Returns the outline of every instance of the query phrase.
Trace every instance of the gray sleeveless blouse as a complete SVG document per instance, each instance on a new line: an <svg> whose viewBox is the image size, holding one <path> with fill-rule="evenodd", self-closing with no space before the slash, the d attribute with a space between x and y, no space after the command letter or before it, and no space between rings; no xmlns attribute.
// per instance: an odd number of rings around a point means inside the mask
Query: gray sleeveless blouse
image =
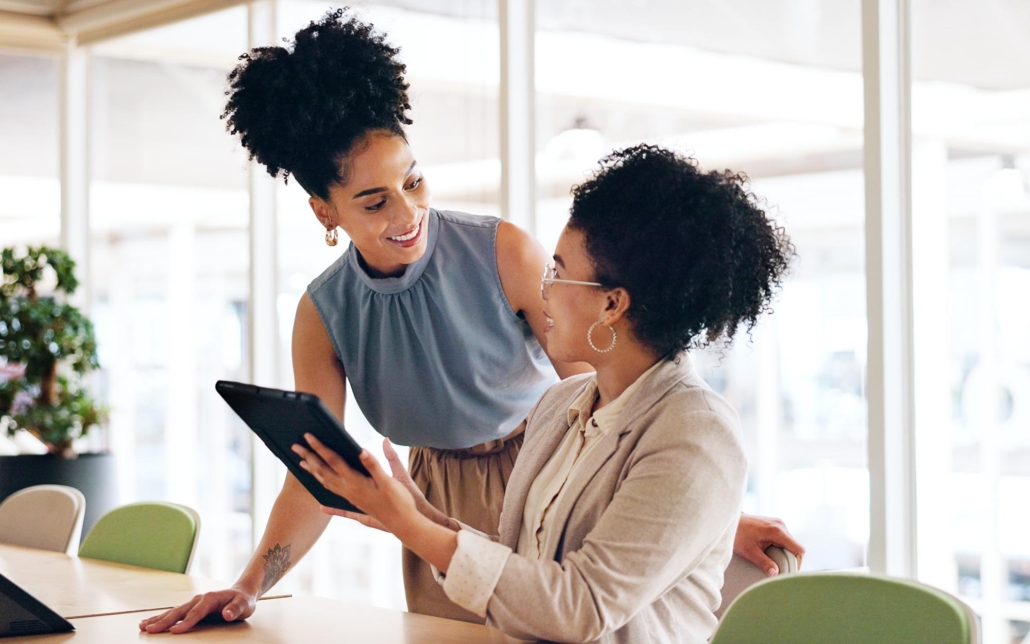
<svg viewBox="0 0 1030 644"><path fill-rule="evenodd" d="M527 323L512 310L501 288L496 257L497 218L429 210L426 253L398 278L371 278L361 265L354 244L307 288L340 360L359 407L373 428L397 444L455 449L468 447L507 435L516 427L547 388L558 378Z"/></svg>

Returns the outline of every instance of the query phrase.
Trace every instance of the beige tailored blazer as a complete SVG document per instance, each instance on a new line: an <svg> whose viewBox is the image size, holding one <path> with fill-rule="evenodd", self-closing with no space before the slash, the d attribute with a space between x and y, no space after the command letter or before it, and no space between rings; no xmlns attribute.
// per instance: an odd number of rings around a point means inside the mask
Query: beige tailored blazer
<svg viewBox="0 0 1030 644"><path fill-rule="evenodd" d="M712 611L719 606L723 573L729 563L745 485L746 463L741 443L738 418L733 409L696 374L686 353L676 360L664 363L642 384L619 416L620 428L601 439L571 479L556 511L556 530L546 536L546 560L509 556L487 607L487 623L517 637L565 642L656 643L704 643L718 625ZM591 374L563 380L548 390L527 417L526 438L507 487L499 528L499 542L515 550L527 494L533 481L569 428L567 408L587 388Z"/></svg>

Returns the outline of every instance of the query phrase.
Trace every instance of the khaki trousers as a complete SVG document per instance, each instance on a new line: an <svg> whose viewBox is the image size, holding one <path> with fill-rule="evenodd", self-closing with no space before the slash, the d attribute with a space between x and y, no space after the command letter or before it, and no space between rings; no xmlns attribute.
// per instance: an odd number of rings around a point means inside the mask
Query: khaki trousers
<svg viewBox="0 0 1030 644"><path fill-rule="evenodd" d="M451 517L473 528L489 534L497 534L505 489L523 440L524 424L508 437L462 450L448 450L425 447L412 447L409 453L409 474L431 504ZM412 612L483 624L483 619L451 602L433 576L430 565L405 547L402 564L408 609Z"/></svg>

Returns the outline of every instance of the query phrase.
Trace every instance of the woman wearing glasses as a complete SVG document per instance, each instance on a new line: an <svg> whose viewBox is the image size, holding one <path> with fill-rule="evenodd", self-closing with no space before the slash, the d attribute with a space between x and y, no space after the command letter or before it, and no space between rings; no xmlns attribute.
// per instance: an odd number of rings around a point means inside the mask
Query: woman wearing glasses
<svg viewBox="0 0 1030 644"><path fill-rule="evenodd" d="M641 145L606 156L595 176L575 189L570 219L557 244L554 261L542 281L548 352L557 361L590 363L595 373L571 377L550 388L529 414L522 451L512 473L495 538L460 525L422 501L419 492L402 477L390 477L365 450L361 459L373 476L366 479L309 435L309 446L293 446L317 480L368 512L364 515L324 509L391 532L440 571L443 591L454 601L514 637L567 642L706 642L714 631L722 576L730 557L746 475L737 416L724 399L710 389L692 368L686 349L733 338L740 329L749 330L767 308L794 251L784 232L757 206L741 175L699 171L694 161L657 147ZM662 240L662 257L654 257L655 240Z"/></svg>
<svg viewBox="0 0 1030 644"><path fill-rule="evenodd" d="M560 378L586 371L590 366L547 353L546 319L541 308L539 281L547 253L528 233L495 218L431 209L430 190L405 136L409 96L397 52L368 26L337 10L298 32L291 47L266 47L250 51L229 77L227 127L270 174L296 180L310 195L309 203L331 246L342 228L351 242L338 261L312 282L299 304L293 332L292 355L296 390L314 393L343 420L347 381L358 406L375 429L398 444L410 445L409 473L432 505L478 529L495 529L506 484L522 442L522 421L543 392ZM172 631L181 633L212 611L232 621L250 615L258 598L304 555L323 532L329 519L294 477L288 474L256 552L233 589L204 595L140 626L154 633L178 623ZM446 599L422 560L406 550L403 574L410 611L470 620L480 619ZM772 565L762 550L773 542L801 555L803 551L778 521L755 517L742 521L740 554L764 566Z"/></svg>

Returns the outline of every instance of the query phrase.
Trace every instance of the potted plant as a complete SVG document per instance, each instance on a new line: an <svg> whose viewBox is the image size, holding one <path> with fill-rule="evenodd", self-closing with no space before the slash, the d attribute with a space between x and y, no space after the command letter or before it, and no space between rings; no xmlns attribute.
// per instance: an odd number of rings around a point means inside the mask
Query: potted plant
<svg viewBox="0 0 1030 644"><path fill-rule="evenodd" d="M0 252L2 275L0 282L0 425L10 437L21 431L31 433L46 446L47 454L0 457L0 500L21 488L46 483L71 485L83 491L87 498L85 525L87 529L101 512L112 507L115 493L113 462L109 454L76 455L73 442L104 421L107 412L82 387L82 377L99 367L92 323L84 314L66 300L78 287L74 262L64 251L41 246L28 248L23 253L9 247ZM40 292L49 283L51 293Z"/></svg>

